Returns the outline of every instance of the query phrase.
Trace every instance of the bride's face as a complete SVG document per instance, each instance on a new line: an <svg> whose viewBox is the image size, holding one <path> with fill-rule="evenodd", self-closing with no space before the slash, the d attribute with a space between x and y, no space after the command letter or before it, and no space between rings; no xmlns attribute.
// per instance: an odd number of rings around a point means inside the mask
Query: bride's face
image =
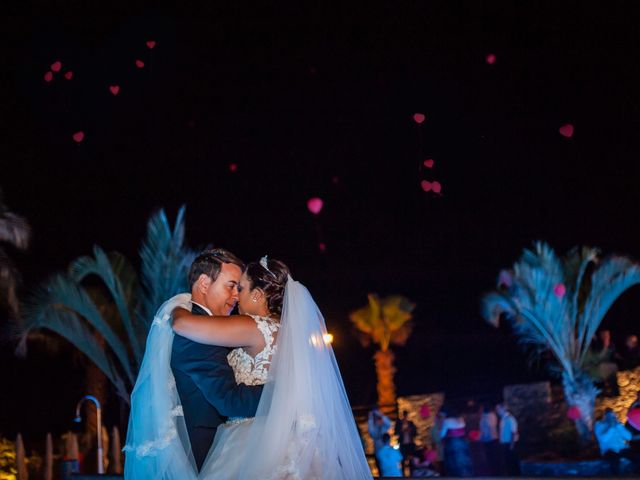
<svg viewBox="0 0 640 480"><path fill-rule="evenodd" d="M251 290L251 282L246 273L243 274L239 284L239 288L238 309L240 314L245 314L265 316L268 312L265 296L261 289L255 289Z"/></svg>

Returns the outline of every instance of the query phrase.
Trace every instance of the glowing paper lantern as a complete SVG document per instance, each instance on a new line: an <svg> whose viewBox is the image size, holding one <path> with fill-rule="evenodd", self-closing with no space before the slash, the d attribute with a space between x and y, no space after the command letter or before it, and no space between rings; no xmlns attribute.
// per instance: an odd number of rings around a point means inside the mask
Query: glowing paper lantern
<svg viewBox="0 0 640 480"><path fill-rule="evenodd" d="M137 59L135 62L136 67L141 69L142 68L143 68L145 64L144 63L142 60Z"/></svg>
<svg viewBox="0 0 640 480"><path fill-rule="evenodd" d="M309 199L307 203L308 210L312 213L316 215L319 214L323 207L323 200L317 197L313 198Z"/></svg>
<svg viewBox="0 0 640 480"><path fill-rule="evenodd" d="M580 410L577 406L573 406L568 409L567 413L567 417L573 421L577 420L581 418L581 414Z"/></svg>
<svg viewBox="0 0 640 480"><path fill-rule="evenodd" d="M50 82L53 78L53 73L51 71L47 71L44 76L44 80L47 82Z"/></svg>
<svg viewBox="0 0 640 480"><path fill-rule="evenodd" d="M640 430L640 407L637 407L630 410L627 415L627 419L630 425L637 429L638 430Z"/></svg>
<svg viewBox="0 0 640 480"><path fill-rule="evenodd" d="M496 59L496 55L492 53L490 54L488 54L485 58L486 63L490 65L492 65L495 63Z"/></svg>
<svg viewBox="0 0 640 480"><path fill-rule="evenodd" d="M229 170L233 173L235 173L236 172L238 167L236 163L230 163L229 166Z"/></svg>
<svg viewBox="0 0 640 480"><path fill-rule="evenodd" d="M574 132L574 126L571 124L565 124L559 128L559 133L563 136L567 138L571 138L573 136Z"/></svg>
<svg viewBox="0 0 640 480"><path fill-rule="evenodd" d="M430 409L427 403L424 403L420 408L419 413L422 418L429 418L431 414Z"/></svg>
<svg viewBox="0 0 640 480"><path fill-rule="evenodd" d="M414 121L418 124L422 124L425 120L426 118L424 114L420 113L415 113L413 116Z"/></svg>
<svg viewBox="0 0 640 480"><path fill-rule="evenodd" d="M61 62L59 61L55 61L50 67L53 72L58 72L61 70L62 66Z"/></svg>
<svg viewBox="0 0 640 480"><path fill-rule="evenodd" d="M120 88L118 85L113 85L109 87L110 92L115 96L118 95Z"/></svg>
<svg viewBox="0 0 640 480"><path fill-rule="evenodd" d="M442 188L440 183L438 181L434 181L431 185L432 191L437 194L439 194L440 193Z"/></svg>
<svg viewBox="0 0 640 480"><path fill-rule="evenodd" d="M70 80L72 79L73 75L73 71L69 71L64 74L65 79Z"/></svg>
<svg viewBox="0 0 640 480"><path fill-rule="evenodd" d="M434 160L432 159L426 159L428 160L424 160L423 165L427 168L432 168L434 165Z"/></svg>
<svg viewBox="0 0 640 480"><path fill-rule="evenodd" d="M425 181L427 180L422 180L421 183L421 188L426 192L427 192L431 191L432 187L431 182Z"/></svg>
<svg viewBox="0 0 640 480"><path fill-rule="evenodd" d="M553 290L555 295L559 298L562 298L566 293L566 289L565 285L560 283L560 284L555 285Z"/></svg>
<svg viewBox="0 0 640 480"><path fill-rule="evenodd" d="M146 42L146 46L150 49L152 49L156 46L156 42L152 40Z"/></svg>
<svg viewBox="0 0 640 480"><path fill-rule="evenodd" d="M73 140L78 143L82 142L84 138L84 132L80 131L79 131L73 134Z"/></svg>

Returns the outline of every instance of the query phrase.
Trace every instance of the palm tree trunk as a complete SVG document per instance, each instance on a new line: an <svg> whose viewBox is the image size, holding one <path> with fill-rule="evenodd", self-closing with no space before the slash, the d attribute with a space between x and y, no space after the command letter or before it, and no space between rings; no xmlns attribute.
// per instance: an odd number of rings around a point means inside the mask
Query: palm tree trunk
<svg viewBox="0 0 640 480"><path fill-rule="evenodd" d="M385 410L392 405L395 410L396 394L394 380L394 375L396 370L394 366L394 355L392 351L388 349L384 351L380 350L374 354L374 358L378 383L377 382L378 403Z"/></svg>
<svg viewBox="0 0 640 480"><path fill-rule="evenodd" d="M584 445L591 443L593 441L594 411L596 397L599 391L595 386L590 378L585 372L579 371L570 376L566 370L563 374L563 384L565 397L567 404L571 407L577 407L581 414L580 418L574 420L579 436L580 442Z"/></svg>

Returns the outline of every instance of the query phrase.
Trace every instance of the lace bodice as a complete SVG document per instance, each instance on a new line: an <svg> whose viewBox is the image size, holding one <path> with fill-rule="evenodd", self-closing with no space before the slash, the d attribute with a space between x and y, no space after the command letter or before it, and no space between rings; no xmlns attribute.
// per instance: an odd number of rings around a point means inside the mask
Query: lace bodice
<svg viewBox="0 0 640 480"><path fill-rule="evenodd" d="M264 337L266 346L254 357L248 354L244 348L237 348L233 350L228 354L227 359L234 372L237 383L243 383L247 385L260 385L266 383L268 371L272 356L276 350L274 334L278 331L279 323L275 320L265 317L249 315L255 320L257 327Z"/></svg>

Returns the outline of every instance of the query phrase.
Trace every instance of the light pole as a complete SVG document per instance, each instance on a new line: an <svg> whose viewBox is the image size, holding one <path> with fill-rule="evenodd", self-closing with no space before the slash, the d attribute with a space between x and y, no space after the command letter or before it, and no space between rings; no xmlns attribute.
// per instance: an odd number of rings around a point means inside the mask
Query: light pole
<svg viewBox="0 0 640 480"><path fill-rule="evenodd" d="M101 405L97 398L91 395L87 395L80 399L76 407L76 415L74 421L78 423L82 422L81 411L81 407L86 400L92 401L95 404L97 413L97 462L98 474L104 474L103 456L102 435Z"/></svg>

